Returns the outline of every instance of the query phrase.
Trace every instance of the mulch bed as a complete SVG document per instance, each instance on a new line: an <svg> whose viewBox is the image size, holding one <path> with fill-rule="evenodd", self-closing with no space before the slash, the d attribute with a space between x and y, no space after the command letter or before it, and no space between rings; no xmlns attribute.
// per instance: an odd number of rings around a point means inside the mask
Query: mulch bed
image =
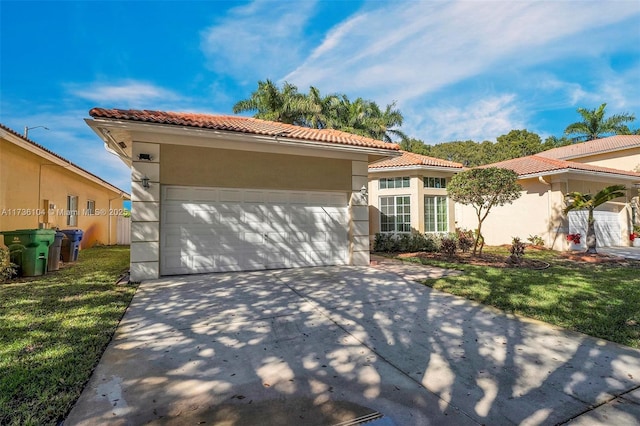
<svg viewBox="0 0 640 426"><path fill-rule="evenodd" d="M540 260L530 259L526 258L526 252L520 263L515 263L509 262L509 256L506 256L484 252L482 256L472 257L470 253L457 253L454 257L450 258L441 253L431 252L415 252L413 253L401 253L394 255L399 258L410 258L414 257L426 259L454 262L479 266L489 266L499 268L513 268L544 269L549 267L549 263ZM640 265L640 261L632 261L619 257L606 254L587 254L580 252L557 252L557 260L564 263L569 262L595 264L611 264L628 265L632 263ZM544 250L544 249L533 247L528 247L527 250Z"/></svg>

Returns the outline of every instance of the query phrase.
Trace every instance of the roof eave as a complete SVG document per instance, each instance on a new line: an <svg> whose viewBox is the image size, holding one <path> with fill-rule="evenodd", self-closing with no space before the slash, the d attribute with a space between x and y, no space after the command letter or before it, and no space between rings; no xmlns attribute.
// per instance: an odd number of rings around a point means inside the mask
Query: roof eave
<svg viewBox="0 0 640 426"><path fill-rule="evenodd" d="M126 199L130 199L130 194L117 187L88 171L76 165L70 161L56 154L49 152L41 147L37 144L21 136L17 136L12 133L4 129L0 129L0 134L7 140L34 154L55 164L65 168L80 176L124 197Z"/></svg>
<svg viewBox="0 0 640 426"><path fill-rule="evenodd" d="M112 127L122 130L137 131L146 131L146 132L193 136L211 138L222 138L232 140L251 140L261 143L306 148L314 148L342 152L350 152L374 156L391 157L400 156L401 153L397 144L389 144L397 148L381 148L332 142L326 142L280 136L263 135L247 132L201 128L187 126L158 123L142 122L127 120L97 117L90 119L85 119L88 125L112 148L118 145L113 141L109 141L103 130ZM130 158L120 156L126 163Z"/></svg>
<svg viewBox="0 0 640 426"><path fill-rule="evenodd" d="M416 170L423 171L440 171L457 173L458 172L463 171L463 168L458 168L439 166L417 165L412 166L406 166L384 167L369 167L369 173L395 172L416 171Z"/></svg>
<svg viewBox="0 0 640 426"><path fill-rule="evenodd" d="M584 170L569 168L564 168L562 169L518 175L518 179L522 179L542 177L546 176L559 175L569 173L585 175L591 176L606 177L614 177L619 180L626 180L632 182L640 182L640 177L623 174L612 173L600 171L594 171Z"/></svg>

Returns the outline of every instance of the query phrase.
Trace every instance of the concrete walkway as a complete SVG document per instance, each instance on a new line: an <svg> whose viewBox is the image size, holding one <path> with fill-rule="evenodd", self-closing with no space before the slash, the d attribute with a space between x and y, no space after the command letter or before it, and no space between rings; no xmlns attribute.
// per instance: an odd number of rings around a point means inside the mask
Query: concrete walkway
<svg viewBox="0 0 640 426"><path fill-rule="evenodd" d="M622 257L627 259L640 260L640 247L601 247L596 250L600 253L609 254L615 256Z"/></svg>
<svg viewBox="0 0 640 426"><path fill-rule="evenodd" d="M114 337L65 425L211 424L230 425L344 424L395 425L560 424L564 423L633 425L640 423L640 351L535 322L523 320L429 288L403 278L420 272L411 264L404 271L401 265L373 267L333 267L173 277L142 283ZM428 268L428 274L447 273L435 268Z"/></svg>

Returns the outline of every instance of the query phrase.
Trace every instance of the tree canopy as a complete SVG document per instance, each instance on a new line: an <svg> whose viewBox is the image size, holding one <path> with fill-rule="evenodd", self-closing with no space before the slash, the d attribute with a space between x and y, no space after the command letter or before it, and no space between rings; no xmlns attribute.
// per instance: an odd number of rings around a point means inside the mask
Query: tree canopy
<svg viewBox="0 0 640 426"><path fill-rule="evenodd" d="M565 135L578 135L588 141L600 138L607 135L618 134L631 134L630 128L624 123L633 122L635 119L635 115L627 113L618 114L605 118L606 103L603 103L597 108L592 109L578 108L577 112L582 116L583 120L578 122L573 123L567 126L565 130Z"/></svg>
<svg viewBox="0 0 640 426"><path fill-rule="evenodd" d="M336 129L388 142L398 139L402 140L407 137L399 128L403 122L403 117L394 102L381 109L375 102L359 98L352 102L343 94L334 94L323 96L317 88L311 86L308 94L300 93L295 85L285 82L280 90L271 80L258 81L258 89L254 91L248 99L238 101L233 108L234 113L255 111L254 117L257 118L319 129L327 128Z"/></svg>
<svg viewBox="0 0 640 426"><path fill-rule="evenodd" d="M495 143L490 141L477 142L472 140L446 142L430 145L417 138L409 137L401 130L404 118L394 102L382 108L374 101L358 98L352 101L344 94L322 95L318 88L311 86L308 93L299 92L297 86L286 82L280 87L270 80L258 81L258 87L249 98L237 102L233 107L234 113L255 112L253 117L318 129L336 129L388 142L398 142L403 150L461 163L467 167L474 167L538 153L553 148L567 145L573 142L568 136L577 135L587 140L592 140L610 134L639 134L640 129L630 130L625 123L635 121L635 115L626 113L605 117L606 102L593 110L578 108L578 113L583 117L583 121L570 124L562 137L550 136L543 141L539 135L526 129L515 129L506 134L498 136Z"/></svg>
<svg viewBox="0 0 640 426"><path fill-rule="evenodd" d="M518 175L513 170L491 167L465 170L453 176L447 187L447 192L453 200L462 204L472 206L476 213L478 221L473 252L474 257L480 245L479 253L481 256L484 243L484 239L481 232L482 224L487 217L492 207L510 204L521 196L522 187L517 182Z"/></svg>

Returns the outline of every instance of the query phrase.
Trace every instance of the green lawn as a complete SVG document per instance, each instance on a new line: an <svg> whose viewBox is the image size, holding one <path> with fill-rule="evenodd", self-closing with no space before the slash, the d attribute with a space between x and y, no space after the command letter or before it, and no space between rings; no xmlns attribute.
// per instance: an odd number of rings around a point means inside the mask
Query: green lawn
<svg viewBox="0 0 640 426"><path fill-rule="evenodd" d="M129 247L100 247L80 251L79 260L76 264L41 277L23 279L0 285L0 425L54 425L64 418L79 395L97 363L134 294L136 287L125 285L115 286L116 279L129 265Z"/></svg>
<svg viewBox="0 0 640 426"><path fill-rule="evenodd" d="M525 258L542 260L551 263L551 268L540 270L479 266L415 258L405 259L464 271L464 275L424 281L427 286L499 308L504 311L532 318L573 330L640 349L640 261L629 261L624 264L593 264L582 262L578 263L559 259L556 251L527 251ZM507 255L506 249L488 248L489 253Z"/></svg>

